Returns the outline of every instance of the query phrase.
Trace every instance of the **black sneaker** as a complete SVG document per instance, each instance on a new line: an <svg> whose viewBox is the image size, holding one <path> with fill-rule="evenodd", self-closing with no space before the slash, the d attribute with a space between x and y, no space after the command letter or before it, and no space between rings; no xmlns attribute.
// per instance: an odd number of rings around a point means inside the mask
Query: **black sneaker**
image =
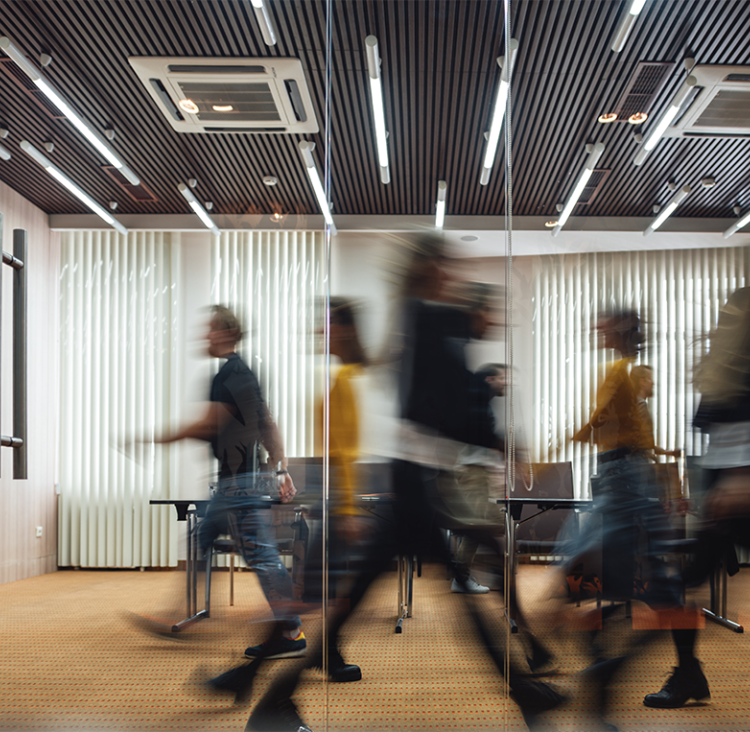
<svg viewBox="0 0 750 732"><path fill-rule="evenodd" d="M299 716L295 707L291 700L285 699L271 702L263 700L253 712L247 722L244 732L313 732L310 728L306 726Z"/></svg>
<svg viewBox="0 0 750 732"><path fill-rule="evenodd" d="M699 701L710 697L710 692L706 678L696 658L690 664L676 668L660 692L649 694L644 698L643 704L653 708L670 709L682 707L688 700L693 699Z"/></svg>
<svg viewBox="0 0 750 732"><path fill-rule="evenodd" d="M234 694L234 704L242 704L249 698L252 691L254 679L262 659L256 659L251 663L236 667L216 677L210 679L205 682L205 687L216 692L228 692Z"/></svg>
<svg viewBox="0 0 750 732"><path fill-rule="evenodd" d="M250 658L263 658L267 660L277 659L296 658L305 656L307 652L307 645L304 633L300 632L300 634L296 639L292 639L284 637L276 637L264 642L257 646L249 647L244 652L245 657Z"/></svg>
<svg viewBox="0 0 750 732"><path fill-rule="evenodd" d="M568 698L549 685L539 682L518 679L513 682L511 689L511 696L518 705L529 728L534 729L537 715L553 709L567 701Z"/></svg>

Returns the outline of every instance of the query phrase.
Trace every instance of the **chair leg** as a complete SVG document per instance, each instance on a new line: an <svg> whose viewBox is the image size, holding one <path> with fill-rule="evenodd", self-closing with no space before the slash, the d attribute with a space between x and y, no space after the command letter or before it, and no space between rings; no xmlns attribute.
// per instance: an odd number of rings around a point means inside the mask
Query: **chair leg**
<svg viewBox="0 0 750 732"><path fill-rule="evenodd" d="M230 561L230 569L229 567L230 575L230 606L234 606L234 571L235 557L234 553L230 553L229 557Z"/></svg>
<svg viewBox="0 0 750 732"><path fill-rule="evenodd" d="M211 545L207 548L205 559L206 563L205 576L205 604L204 604L206 616L210 618L210 606L211 584L211 572L213 560L213 546Z"/></svg>

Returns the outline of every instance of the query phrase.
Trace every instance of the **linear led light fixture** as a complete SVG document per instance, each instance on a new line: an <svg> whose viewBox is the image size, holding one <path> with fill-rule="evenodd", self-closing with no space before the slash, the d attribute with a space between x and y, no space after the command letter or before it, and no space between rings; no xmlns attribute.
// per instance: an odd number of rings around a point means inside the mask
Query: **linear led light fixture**
<svg viewBox="0 0 750 732"><path fill-rule="evenodd" d="M178 188L200 220L216 237L220 236L220 231L205 209L201 205L189 187L183 183L179 183Z"/></svg>
<svg viewBox="0 0 750 732"><path fill-rule="evenodd" d="M552 235L556 237L561 229L567 221L593 172L593 171L605 148L604 143L598 142L591 148L590 153L582 173L566 204L559 215L557 224L552 231Z"/></svg>
<svg viewBox="0 0 750 732"><path fill-rule="evenodd" d="M725 231L723 235L726 240L736 232L740 230L749 224L750 224L750 210L745 215L736 222Z"/></svg>
<svg viewBox="0 0 750 732"><path fill-rule="evenodd" d="M681 202L691 191L691 187L687 185L681 188L662 211L643 232L643 236L647 236L661 226L677 208Z"/></svg>
<svg viewBox="0 0 750 732"><path fill-rule="evenodd" d="M491 172L495 159L507 103L510 79L512 75L513 68L519 43L516 39L509 39L510 60L506 63L504 57L498 57L497 62L502 70L489 132L487 134L487 144L480 181L480 185L487 185L489 181Z"/></svg>
<svg viewBox="0 0 750 732"><path fill-rule="evenodd" d="M40 165L53 177L102 219L120 233L124 235L128 235L128 229L113 217L61 171L42 153L26 140L20 142L20 147L34 160Z"/></svg>
<svg viewBox="0 0 750 732"><path fill-rule="evenodd" d="M390 180L387 145L387 135L385 123L383 96L380 72L381 61L379 54L377 37L369 34L365 40L370 88L372 102L381 179L382 184L388 184Z"/></svg>
<svg viewBox="0 0 750 732"><path fill-rule="evenodd" d="M332 217L330 208L312 153L315 148L315 143L307 141L300 141L299 146L307 171L309 178L320 208L326 222L330 227L332 235L336 235L337 231Z"/></svg>
<svg viewBox="0 0 750 732"><path fill-rule="evenodd" d="M276 44L276 39L268 10L265 4L264 0L250 0L265 43L270 46Z"/></svg>
<svg viewBox="0 0 750 732"><path fill-rule="evenodd" d="M639 165L644 161L648 154L656 145L678 113L683 103L697 83L697 78L691 75L687 77L670 104L669 108L665 111L647 138L633 161L635 165Z"/></svg>
<svg viewBox="0 0 750 732"><path fill-rule="evenodd" d="M616 31L612 46L612 51L616 52L620 52L624 46L637 16L639 15L645 4L646 0L632 0L628 9L623 15Z"/></svg>
<svg viewBox="0 0 750 732"><path fill-rule="evenodd" d="M436 206L436 219L435 224L437 229L442 229L444 225L445 215L447 182L442 180L438 182L438 190Z"/></svg>
<svg viewBox="0 0 750 732"><path fill-rule="evenodd" d="M97 151L133 185L139 185L140 181L133 171L128 168L116 154L90 126L65 102L48 82L42 77L40 73L8 38L4 36L0 38L0 47L15 63L19 68L45 95Z"/></svg>

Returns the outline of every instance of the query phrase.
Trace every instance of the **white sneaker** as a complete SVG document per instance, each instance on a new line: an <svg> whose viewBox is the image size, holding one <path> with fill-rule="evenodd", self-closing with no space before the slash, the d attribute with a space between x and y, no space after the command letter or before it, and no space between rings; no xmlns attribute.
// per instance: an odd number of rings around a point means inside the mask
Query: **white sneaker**
<svg viewBox="0 0 750 732"><path fill-rule="evenodd" d="M479 584L472 578L470 577L466 582L465 590L456 579L453 579L451 587L451 591L455 593L480 594L485 594L490 592L490 588Z"/></svg>

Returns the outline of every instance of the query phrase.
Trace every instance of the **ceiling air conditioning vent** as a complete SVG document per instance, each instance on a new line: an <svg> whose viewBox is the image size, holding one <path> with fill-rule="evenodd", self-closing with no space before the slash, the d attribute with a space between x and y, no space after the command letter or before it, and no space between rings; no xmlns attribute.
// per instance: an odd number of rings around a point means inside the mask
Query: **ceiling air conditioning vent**
<svg viewBox="0 0 750 732"><path fill-rule="evenodd" d="M316 133L319 129L301 61L289 58L237 59L216 58L130 57L129 62L172 127L179 132L206 133Z"/></svg>
<svg viewBox="0 0 750 732"><path fill-rule="evenodd" d="M638 113L649 113L655 97L662 89L674 67L672 62L639 62L622 95L615 106L614 110L618 115L618 120L625 121L630 115Z"/></svg>
<svg viewBox="0 0 750 732"><path fill-rule="evenodd" d="M698 65L690 73L697 78L694 95L688 99L689 103L681 110L672 126L664 134L668 137L716 137L723 138L750 137L750 67L743 66Z"/></svg>

